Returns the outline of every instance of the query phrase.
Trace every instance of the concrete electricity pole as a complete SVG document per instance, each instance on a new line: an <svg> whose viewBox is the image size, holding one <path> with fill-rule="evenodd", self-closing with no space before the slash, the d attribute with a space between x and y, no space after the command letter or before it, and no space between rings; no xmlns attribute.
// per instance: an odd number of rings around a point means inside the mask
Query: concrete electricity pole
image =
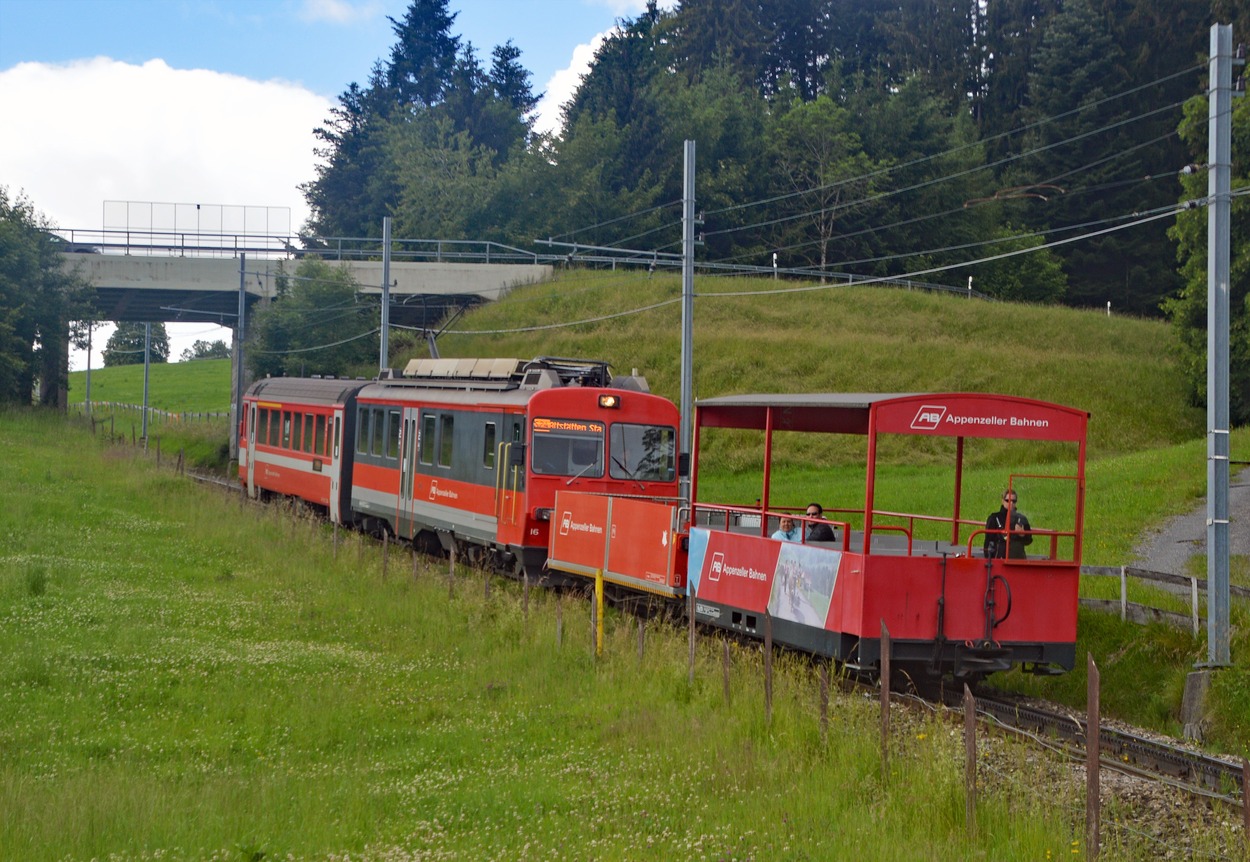
<svg viewBox="0 0 1250 862"><path fill-rule="evenodd" d="M1232 73L1234 62L1231 25L1214 25L1210 30L1208 212L1208 335L1207 368L1208 436L1207 550L1208 558L1208 665L1214 668L1230 665L1229 514L1228 508L1230 455L1229 368L1229 323L1231 155Z"/></svg>

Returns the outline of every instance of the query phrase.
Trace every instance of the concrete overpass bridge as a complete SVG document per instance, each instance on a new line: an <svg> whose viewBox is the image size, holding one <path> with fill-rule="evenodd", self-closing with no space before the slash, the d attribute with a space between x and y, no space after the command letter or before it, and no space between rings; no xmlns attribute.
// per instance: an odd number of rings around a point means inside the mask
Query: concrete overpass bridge
<svg viewBox="0 0 1250 862"><path fill-rule="evenodd" d="M383 264L378 240L323 239L306 241L310 248L296 248L286 236L75 230L58 232L67 268L75 269L93 286L101 319L119 322L205 322L235 328L241 287L249 305L275 295L279 272L293 274L300 258L313 253L347 269L365 297L381 298ZM499 298L515 286L549 280L554 269L550 259L495 243L462 241L397 240L392 243L390 323L406 326L434 327L452 310Z"/></svg>

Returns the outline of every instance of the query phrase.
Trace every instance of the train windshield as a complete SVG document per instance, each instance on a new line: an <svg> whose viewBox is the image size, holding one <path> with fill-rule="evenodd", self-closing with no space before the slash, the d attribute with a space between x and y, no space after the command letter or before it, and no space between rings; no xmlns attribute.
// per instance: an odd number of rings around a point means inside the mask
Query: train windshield
<svg viewBox="0 0 1250 862"><path fill-rule="evenodd" d="M603 476L605 427L603 423L576 419L540 418L533 420L531 467L535 474L599 478Z"/></svg>
<svg viewBox="0 0 1250 862"><path fill-rule="evenodd" d="M676 476L676 430L670 426L641 425L619 423L611 425L610 444L610 474L613 478L643 481L668 482L674 481Z"/></svg>

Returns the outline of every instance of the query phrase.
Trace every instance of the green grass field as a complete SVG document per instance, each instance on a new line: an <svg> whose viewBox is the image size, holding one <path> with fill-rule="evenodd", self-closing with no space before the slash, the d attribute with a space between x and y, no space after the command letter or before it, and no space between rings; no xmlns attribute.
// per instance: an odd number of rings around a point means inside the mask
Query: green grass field
<svg viewBox="0 0 1250 862"><path fill-rule="evenodd" d="M379 548L344 537L336 550L330 528L276 507L261 508L171 474L128 445L111 445L49 414L0 412L0 484L9 490L8 527L0 539L0 739L0 858L30 860L529 860L1067 859L1080 849L1083 821L1080 775L1006 740L986 738L975 838L965 828L959 725L904 711L894 717L888 772L883 778L874 698L834 695L826 739L820 735L818 685L810 669L792 657L778 659L772 722L765 720L759 649L732 649L729 702L723 696L720 642L702 641L693 685L688 682L684 632L649 623L641 661L635 621L610 614L603 658L592 655L587 601L535 591L527 615L518 584L495 581L487 595L482 573L460 569L449 592L446 562L419 561L392 549L384 574ZM1139 859L1154 845L1117 825L1122 811L1114 800L1105 811L1104 859ZM1199 849L1227 847L1228 829L1192 830Z"/></svg>
<svg viewBox="0 0 1250 862"><path fill-rule="evenodd" d="M972 301L961 297L881 288L839 288L817 292L744 295L794 286L771 280L699 279L695 316L695 396L758 391L995 391L1069 404L1091 412L1084 563L1120 566L1151 527L1198 504L1206 490L1204 412L1185 403L1179 373L1170 351L1171 331L1162 323L1070 309ZM679 283L674 277L573 270L549 284L517 288L506 300L473 310L440 339L441 355L581 356L608 359L619 374L638 369L659 393L678 400L680 340ZM1103 706L1112 714L1176 734L1184 675L1206 657L1205 635L1138 627L1083 614L1077 654L1092 653L1103 661ZM800 441L780 453L773 481L778 503L800 505L813 498L837 506L839 490L863 487L860 441ZM1216 677L1209 728L1213 743L1230 752L1250 750L1250 677L1241 658L1247 650L1243 609L1234 603L1234 667ZM221 361L169 366L172 385L185 409L210 409L229 399L229 364ZM748 450L725 442L706 454L720 470L700 480L706 495L753 501ZM1009 449L992 449L969 466L971 496L993 500L1006 472L1040 466L1012 463ZM1063 678L1038 682L1005 677L1002 682L1084 706L1084 672L1081 668ZM916 449L906 492L919 498L945 493L928 467L932 454ZM425 344L404 333L394 334L392 365L426 353ZM1184 610L1182 601L1133 584L1129 599ZM220 465L225 427L202 432L200 446ZM115 373L132 375L116 385L116 401L137 398L133 369L106 369L96 380ZM1231 439L1234 460L1250 458L1250 432L1238 428ZM218 383L178 384L177 373L182 370L215 373ZM1092 581L1082 586L1086 595L1115 598L1118 584ZM1234 581L1247 583L1247 560L1233 560ZM82 399L81 373L71 379L71 400ZM649 311L609 318L612 313L651 307ZM553 321L588 321L552 329Z"/></svg>

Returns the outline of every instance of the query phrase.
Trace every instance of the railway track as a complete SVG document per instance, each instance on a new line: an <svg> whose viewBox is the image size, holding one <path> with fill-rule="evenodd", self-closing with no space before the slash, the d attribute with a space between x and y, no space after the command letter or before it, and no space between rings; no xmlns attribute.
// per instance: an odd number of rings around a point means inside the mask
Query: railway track
<svg viewBox="0 0 1250 862"><path fill-rule="evenodd" d="M1243 763L1199 752L1165 740L1149 738L1140 734L1103 724L1099 727L1100 761L1103 768L1165 782L1194 794L1221 800L1237 807L1243 806ZM976 701L978 712L1004 727L1051 741L1074 756L1085 757L1086 722L1069 714L1000 696L977 694Z"/></svg>

